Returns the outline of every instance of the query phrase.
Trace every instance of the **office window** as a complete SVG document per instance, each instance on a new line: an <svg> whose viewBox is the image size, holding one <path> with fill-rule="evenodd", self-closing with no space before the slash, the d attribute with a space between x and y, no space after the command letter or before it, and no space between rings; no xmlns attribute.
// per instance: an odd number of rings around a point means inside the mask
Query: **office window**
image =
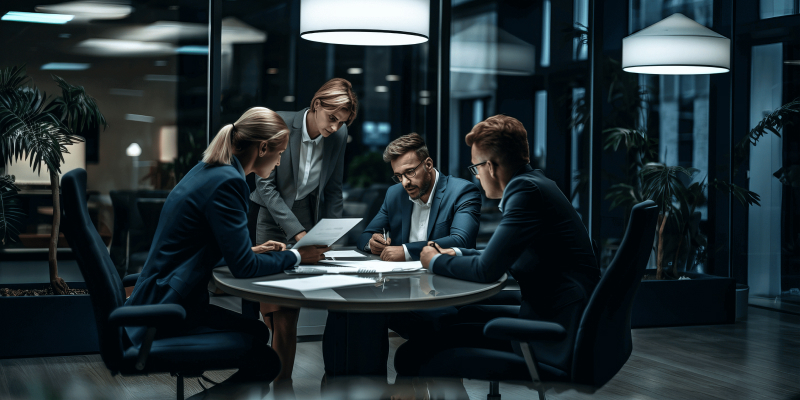
<svg viewBox="0 0 800 400"><path fill-rule="evenodd" d="M627 198L622 185L640 187L644 161L660 163L668 167L696 168L698 172L691 177L680 175L685 186L707 182L709 167L709 97L710 83L708 75L638 75L620 71L619 54L603 65L612 72L617 80L613 88L606 81L604 89L614 91L609 97L612 114L604 116L604 129L619 128L641 132L654 141L640 147L652 151L642 159L640 154L628 152L624 143L615 151L608 149L603 152L601 194L604 198L601 209L601 245L604 249L602 264L608 262L623 234L631 206L611 206ZM681 13L703 25L713 29L713 0L689 0L661 1L629 0L628 34L633 33L654 24L675 13ZM691 216L688 209L685 222L698 231L688 246L677 240L675 246L666 250L671 254L664 262L665 268L677 262L679 271L705 272L709 257L715 256L716 243L705 242L708 219L708 206L704 203L693 208ZM655 267L655 257L651 257L651 267ZM603 141L610 137L608 132L603 134ZM679 237L681 233L676 233L671 237ZM703 195L707 195L708 190L703 190Z"/></svg>
<svg viewBox="0 0 800 400"><path fill-rule="evenodd" d="M787 15L797 14L800 6L797 0L759 0L759 15L761 19L765 19Z"/></svg>
<svg viewBox="0 0 800 400"><path fill-rule="evenodd" d="M128 264L130 255L146 251L149 241L143 221L135 207L138 198L151 196L164 197L186 171L195 165L205 147L206 55L193 55L207 48L208 30L207 3L101 2L92 3L92 11L103 11L107 19L71 10L72 19L64 24L43 24L3 18L0 22L0 47L4 50L0 68L23 65L36 86L48 94L61 94L50 74L60 76L72 85L81 86L93 97L108 122L108 129L82 131L86 143L72 146L65 168L81 167L87 170L90 211L101 237L111 248L112 258L122 272L140 267ZM20 242L7 244L5 248L47 248L52 218L51 198L43 188L50 183L46 174L33 174L26 160L6 167L5 173L14 174L21 189L20 202L26 215ZM59 4L42 5L39 1L21 0L2 4L0 15L11 13L62 14Z"/></svg>

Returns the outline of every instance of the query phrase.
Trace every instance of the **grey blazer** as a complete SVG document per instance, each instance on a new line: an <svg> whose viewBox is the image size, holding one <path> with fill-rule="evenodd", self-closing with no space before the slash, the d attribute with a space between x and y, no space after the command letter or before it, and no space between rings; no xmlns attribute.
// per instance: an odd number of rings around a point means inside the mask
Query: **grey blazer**
<svg viewBox="0 0 800 400"><path fill-rule="evenodd" d="M257 204L268 209L271 215L286 235L287 241L305 229L291 211L296 196L299 171L299 155L302 137L303 118L308 107L297 112L277 112L291 130L288 148L281 156L280 165L265 179L256 176L256 189L250 194L250 199ZM315 213L315 223L322 218L341 218L343 209L342 182L343 178L344 156L347 138L347 125L343 125L338 131L324 139L321 173L317 194L317 201Z"/></svg>

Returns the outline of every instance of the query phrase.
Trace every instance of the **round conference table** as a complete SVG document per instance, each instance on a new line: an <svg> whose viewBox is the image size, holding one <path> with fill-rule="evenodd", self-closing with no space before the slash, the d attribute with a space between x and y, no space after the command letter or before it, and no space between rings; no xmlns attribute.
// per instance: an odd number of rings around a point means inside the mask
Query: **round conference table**
<svg viewBox="0 0 800 400"><path fill-rule="evenodd" d="M260 277L244 279L236 279L225 266L213 270L213 279L217 288L228 294L256 302L263 302L293 307L304 307L343 312L344 324L346 331L353 329L348 314L352 312L398 312L464 305L480 301L493 296L503 290L507 277L505 273L498 281L488 283L477 283L436 275L425 270L410 272L402 272L348 275L373 279L374 283L328 289L301 291L255 284L259 282L295 279L302 279L324 275L291 274L283 273ZM359 363L350 360L350 346L347 340L337 344L333 359L338 369L341 364L344 371L349 371L352 366ZM341 378L342 372L328 372L328 377Z"/></svg>
<svg viewBox="0 0 800 400"><path fill-rule="evenodd" d="M217 288L228 294L252 301L270 303L285 306L356 312L394 312L427 309L470 304L493 296L503 290L506 283L505 273L497 282L487 283L477 283L436 275L424 270L412 272L399 272L379 274L359 274L354 276L373 279L373 284L307 291L300 291L255 284L258 282L308 278L321 275L291 274L283 273L247 279L236 279L225 266L213 270L213 278Z"/></svg>

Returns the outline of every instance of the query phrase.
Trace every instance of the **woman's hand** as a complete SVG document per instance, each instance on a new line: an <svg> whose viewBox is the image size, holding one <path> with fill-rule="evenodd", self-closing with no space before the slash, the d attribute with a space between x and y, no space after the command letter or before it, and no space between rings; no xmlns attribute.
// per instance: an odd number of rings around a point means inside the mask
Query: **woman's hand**
<svg viewBox="0 0 800 400"><path fill-rule="evenodd" d="M258 246L252 247L252 251L259 254L265 253L271 251L284 251L286 248L286 244L279 242L270 240Z"/></svg>

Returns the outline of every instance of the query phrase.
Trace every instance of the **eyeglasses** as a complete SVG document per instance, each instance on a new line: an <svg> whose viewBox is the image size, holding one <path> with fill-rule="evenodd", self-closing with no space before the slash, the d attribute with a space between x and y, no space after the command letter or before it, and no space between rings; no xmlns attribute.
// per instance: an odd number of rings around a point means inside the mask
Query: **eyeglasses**
<svg viewBox="0 0 800 400"><path fill-rule="evenodd" d="M481 165L486 164L489 160L483 162L471 165L467 167L469 171L471 174L476 176L478 175L478 171L477 167Z"/></svg>
<svg viewBox="0 0 800 400"><path fill-rule="evenodd" d="M396 174L392 175L392 180L397 183L402 183L402 176L404 176L408 179L411 180L411 178L415 177L416 173L416 169L426 160L421 161L417 166L412 169L408 170L404 173L400 174Z"/></svg>

